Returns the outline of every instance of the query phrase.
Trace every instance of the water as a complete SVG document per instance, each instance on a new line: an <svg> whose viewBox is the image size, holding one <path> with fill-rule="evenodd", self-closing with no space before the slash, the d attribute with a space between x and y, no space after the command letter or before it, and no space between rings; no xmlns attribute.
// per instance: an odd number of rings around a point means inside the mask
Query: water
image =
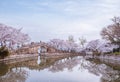
<svg viewBox="0 0 120 82"><path fill-rule="evenodd" d="M87 60L82 57L78 56L77 57L59 58L50 58L40 57L33 59L28 60L23 62L18 62L13 64L7 63L8 64L2 63L0 63L0 82L120 82L120 67L119 65L115 65L115 62L113 67L112 63L104 61L102 61L94 59Z"/></svg>

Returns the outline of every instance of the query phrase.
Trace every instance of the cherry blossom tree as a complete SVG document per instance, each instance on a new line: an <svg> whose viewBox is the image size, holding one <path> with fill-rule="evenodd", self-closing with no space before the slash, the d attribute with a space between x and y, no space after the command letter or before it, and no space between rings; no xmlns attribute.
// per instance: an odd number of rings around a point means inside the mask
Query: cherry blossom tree
<svg viewBox="0 0 120 82"><path fill-rule="evenodd" d="M94 40L90 41L87 45L86 48L88 48L93 51L95 51L99 49L99 45L100 41L98 40Z"/></svg>
<svg viewBox="0 0 120 82"><path fill-rule="evenodd" d="M63 40L57 39L53 39L49 41L48 44L48 45L53 47L57 49L57 50L69 52L80 52L81 50L79 46L78 47L78 43L77 45L75 42L73 42L66 40L67 41Z"/></svg>
<svg viewBox="0 0 120 82"><path fill-rule="evenodd" d="M30 37L28 35L21 32L22 28L21 29L17 29L3 24L0 24L0 45L2 46L6 46L11 49L16 45L20 44L18 45L20 45L24 43L29 41L30 39Z"/></svg>
<svg viewBox="0 0 120 82"><path fill-rule="evenodd" d="M102 38L107 40L114 44L116 44L120 46L120 17L115 17L112 19L113 23L114 24L111 24L106 27L102 29L101 34Z"/></svg>
<svg viewBox="0 0 120 82"><path fill-rule="evenodd" d="M93 40L88 43L86 47L86 48L91 50L92 52L103 53L112 52L114 48L117 48L118 46L110 43L104 40L102 40L96 39L98 40Z"/></svg>
<svg viewBox="0 0 120 82"><path fill-rule="evenodd" d="M102 38L107 40L111 42L112 44L119 45L118 51L120 52L120 17L115 17L112 19L113 23L114 24L109 25L106 27L102 29L101 34Z"/></svg>

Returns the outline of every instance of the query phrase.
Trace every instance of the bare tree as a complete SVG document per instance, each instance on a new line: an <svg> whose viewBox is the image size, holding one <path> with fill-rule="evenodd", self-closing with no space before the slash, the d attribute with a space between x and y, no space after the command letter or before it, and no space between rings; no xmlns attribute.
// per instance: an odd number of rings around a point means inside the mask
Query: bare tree
<svg viewBox="0 0 120 82"><path fill-rule="evenodd" d="M76 42L74 40L74 36L70 35L68 38L68 41L72 43Z"/></svg>
<svg viewBox="0 0 120 82"><path fill-rule="evenodd" d="M84 46L87 41L84 37L80 37L82 38L79 38L80 44L82 47L83 49L84 47Z"/></svg>

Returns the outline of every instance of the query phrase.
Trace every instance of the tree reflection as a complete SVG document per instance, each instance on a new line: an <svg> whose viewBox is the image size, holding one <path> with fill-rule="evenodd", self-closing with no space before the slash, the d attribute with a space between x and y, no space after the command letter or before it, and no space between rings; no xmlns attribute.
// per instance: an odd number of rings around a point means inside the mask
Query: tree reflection
<svg viewBox="0 0 120 82"><path fill-rule="evenodd" d="M89 61L82 58L76 57L72 58L67 58L66 60L66 58L55 62L54 64L49 67L49 71L53 72L57 72L62 71L65 69L69 69L67 70L72 71L74 67L78 65L80 66L79 69L79 70L86 69L91 73L97 76L100 76L101 78L101 82L120 82L120 71L118 70L114 70L112 67L108 66L105 64L97 60L92 61L94 60L89 60Z"/></svg>
<svg viewBox="0 0 120 82"><path fill-rule="evenodd" d="M40 57L40 61L41 61L38 65L36 61L37 59L37 58L33 60L26 61L12 64L9 64L9 66L5 65L7 64L2 64L0 67L0 82L25 82L26 78L28 77L28 73L23 67L29 68L29 70L39 70L39 71L47 68L49 71L54 72L58 72L66 70L66 69L71 72L71 71L75 71L72 69L77 66L78 66L78 70L89 70L87 71L97 76L101 77L100 81L103 82L120 82L120 70L113 67L112 66L109 62L105 63L106 62L102 62L99 60L94 59L88 60L87 60L82 57L78 56L76 57L60 58L50 58Z"/></svg>
<svg viewBox="0 0 120 82"><path fill-rule="evenodd" d="M25 82L25 81L28 76L28 72L23 69L19 68L15 68L11 69L9 72L5 73L7 74L0 77L0 82Z"/></svg>
<svg viewBox="0 0 120 82"><path fill-rule="evenodd" d="M90 62L89 65L86 65L85 68L89 70L89 72L93 73L93 74L101 76L101 82L120 82L120 71L118 70L114 70L113 68L102 63L99 63L98 65L98 62L96 63L94 60ZM100 62L100 61L99 60L99 62Z"/></svg>
<svg viewBox="0 0 120 82"><path fill-rule="evenodd" d="M8 65L7 65L4 63L0 63L0 76L1 76L5 75L8 71L9 68Z"/></svg>
<svg viewBox="0 0 120 82"><path fill-rule="evenodd" d="M49 71L56 72L63 71L64 69L68 69L69 71L73 71L73 68L81 62L81 61L79 60L83 58L72 57L68 57L70 58L65 58L54 63L54 65L51 65L50 69L49 67Z"/></svg>

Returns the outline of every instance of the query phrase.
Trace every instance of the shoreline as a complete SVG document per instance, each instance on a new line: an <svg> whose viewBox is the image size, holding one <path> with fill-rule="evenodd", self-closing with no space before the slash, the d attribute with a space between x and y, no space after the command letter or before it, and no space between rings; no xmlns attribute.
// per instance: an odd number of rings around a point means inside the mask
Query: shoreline
<svg viewBox="0 0 120 82"><path fill-rule="evenodd" d="M10 63L25 61L31 59L35 59L33 58L38 57L38 54L22 54L18 55L11 55L7 57L4 59L0 59L0 64L2 62L7 63L12 62ZM109 62L107 61L114 62L118 62L119 64L120 60L120 55L115 56L117 55L107 55L95 56L93 57L92 55L88 55L83 57L85 57L85 59L93 58L100 59L101 61L105 61ZM74 53L76 54L70 53L42 53L41 55L42 57L51 58L65 57L76 56L83 56L82 54L78 53L80 54Z"/></svg>
<svg viewBox="0 0 120 82"><path fill-rule="evenodd" d="M36 57L38 57L38 54L22 54L18 55L11 55L3 59L0 59L0 63L4 62L5 63L12 63L24 61L28 60L33 59ZM80 54L66 53L41 53L41 55L42 57L51 58L66 57L75 56L80 56Z"/></svg>
<svg viewBox="0 0 120 82"><path fill-rule="evenodd" d="M99 59L102 61L111 62L115 62L120 63L120 55L113 55L109 54L107 55L95 56L94 57L91 55L85 56L86 59L92 58Z"/></svg>
<svg viewBox="0 0 120 82"><path fill-rule="evenodd" d="M31 59L38 56L37 54L32 55L34 54L22 54L20 55L12 55L3 59L0 59L0 64L2 62L7 63L11 63L24 61L30 59Z"/></svg>

